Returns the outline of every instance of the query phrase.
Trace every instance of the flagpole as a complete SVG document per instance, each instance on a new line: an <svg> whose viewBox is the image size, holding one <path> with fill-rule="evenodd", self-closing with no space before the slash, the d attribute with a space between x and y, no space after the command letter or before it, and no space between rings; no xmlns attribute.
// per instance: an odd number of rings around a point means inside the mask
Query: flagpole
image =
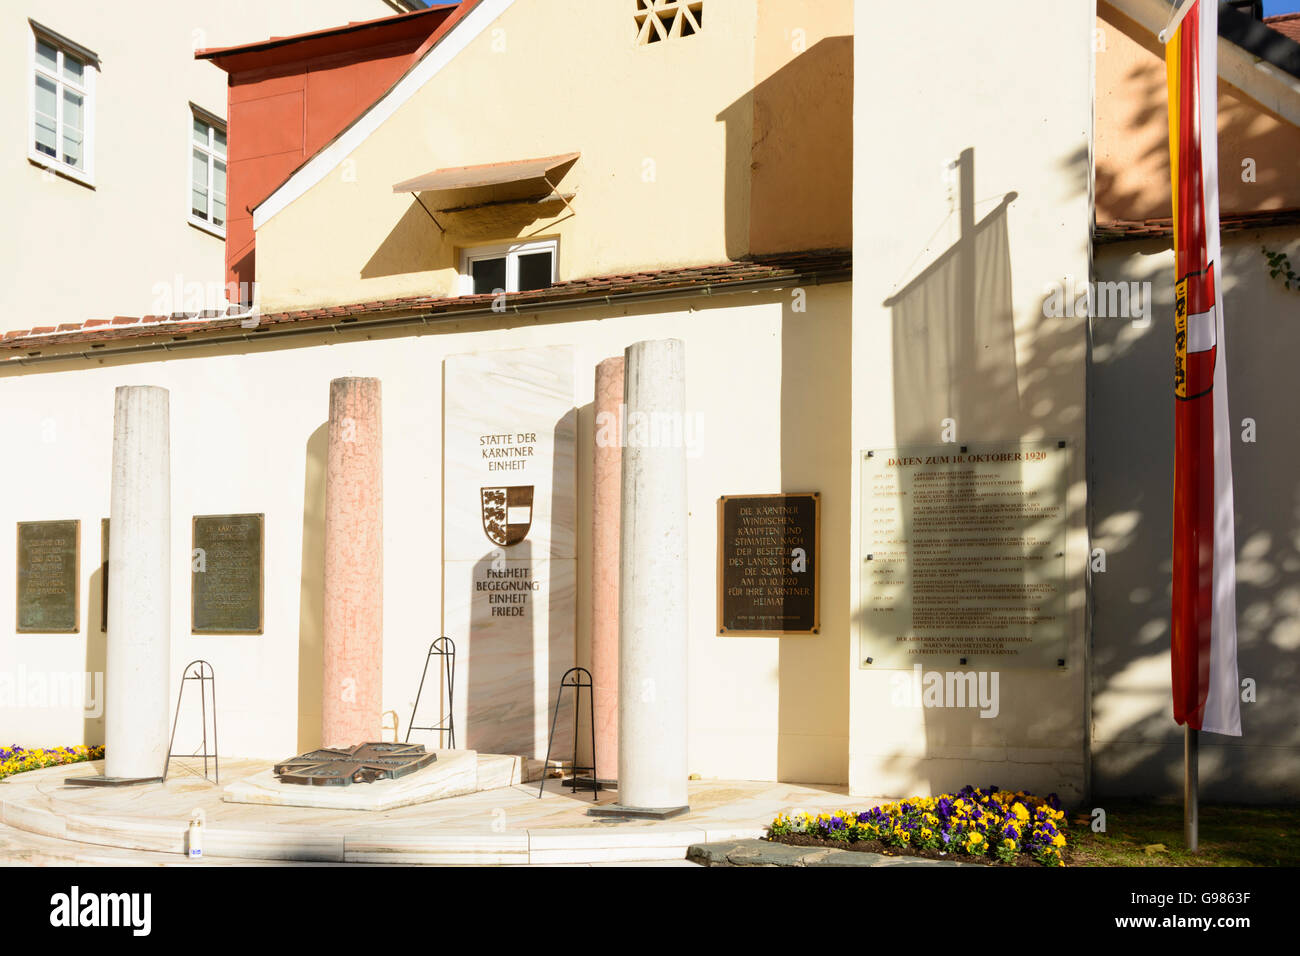
<svg viewBox="0 0 1300 956"><path fill-rule="evenodd" d="M1184 833L1186 845L1190 853L1198 853L1198 731L1189 725L1185 725L1184 810Z"/></svg>

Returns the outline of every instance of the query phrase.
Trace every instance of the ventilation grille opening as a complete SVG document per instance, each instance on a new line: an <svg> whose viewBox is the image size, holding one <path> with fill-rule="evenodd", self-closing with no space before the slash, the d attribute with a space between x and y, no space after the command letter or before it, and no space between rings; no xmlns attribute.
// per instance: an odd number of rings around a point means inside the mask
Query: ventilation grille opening
<svg viewBox="0 0 1300 956"><path fill-rule="evenodd" d="M635 19L638 45L647 45L665 40L691 36L701 31L703 21L703 0L636 0Z"/></svg>

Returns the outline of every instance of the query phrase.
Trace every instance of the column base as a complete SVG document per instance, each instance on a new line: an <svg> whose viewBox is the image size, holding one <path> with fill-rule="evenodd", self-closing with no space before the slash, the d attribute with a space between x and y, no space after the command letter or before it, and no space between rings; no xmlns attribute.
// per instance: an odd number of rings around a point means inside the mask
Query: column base
<svg viewBox="0 0 1300 956"><path fill-rule="evenodd" d="M687 813L691 810L688 805L666 808L651 808L629 807L618 804L588 808L587 816L610 818L665 820Z"/></svg>
<svg viewBox="0 0 1300 956"><path fill-rule="evenodd" d="M162 776L141 778L109 777L102 775L93 775L93 776L65 778L64 784L68 786L101 787L114 787L135 786L160 783L164 780Z"/></svg>

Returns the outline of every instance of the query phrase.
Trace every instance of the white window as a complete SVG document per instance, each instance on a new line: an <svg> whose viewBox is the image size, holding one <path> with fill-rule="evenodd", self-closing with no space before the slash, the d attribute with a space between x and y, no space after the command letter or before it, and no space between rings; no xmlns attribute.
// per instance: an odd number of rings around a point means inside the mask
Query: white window
<svg viewBox="0 0 1300 956"><path fill-rule="evenodd" d="M517 292L546 288L554 284L557 278L558 243L554 238L463 250L461 262L461 294L493 294L498 291Z"/></svg>
<svg viewBox="0 0 1300 956"><path fill-rule="evenodd" d="M94 53L32 22L31 63L32 90L28 156L36 163L93 186L93 114L95 82L99 61Z"/></svg>
<svg viewBox="0 0 1300 956"><path fill-rule="evenodd" d="M226 221L226 194L227 144L225 123L216 116L191 105L192 117L189 149L190 177L189 222L202 229L224 237Z"/></svg>

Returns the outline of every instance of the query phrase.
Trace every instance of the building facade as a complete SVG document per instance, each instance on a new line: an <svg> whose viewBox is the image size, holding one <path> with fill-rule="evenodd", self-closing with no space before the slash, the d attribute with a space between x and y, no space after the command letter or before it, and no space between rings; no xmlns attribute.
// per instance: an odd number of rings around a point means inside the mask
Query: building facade
<svg viewBox="0 0 1300 956"><path fill-rule="evenodd" d="M332 381L377 380L383 439L371 491L382 482L381 585L356 598L382 611L374 711L395 713L399 736L411 725L429 643L443 633L458 642L456 717L461 745L542 755L559 677L572 664L596 669L609 624L608 448L630 440L609 365L643 341L677 340L684 355L684 409L671 439L684 449L686 771L704 777L845 784L853 795L894 795L989 783L1062 795L1167 791L1175 766L1167 708L1168 640L1152 623L1167 600L1167 454L1145 440L1172 432L1166 378L1168 303L1155 294L1148 326L1102 322L1077 289L1104 279L1171 284L1161 236L1159 61L1140 2L1049 5L1056 43L1042 43L1044 4L1016 1L998 15L948 0L918 8L836 0L630 0L626 4L470 0L422 15L421 36L326 28L274 40L255 27L203 43L195 68L226 71L232 144L249 131L229 185L248 227L225 250L227 272L256 278L254 306L232 314L120 317L103 296L70 327L46 329L7 314L0 391L21 465L4 473L0 522L80 521L78 629L69 634L0 629L0 657L15 674L78 675L102 672L113 625L102 626L114 389L143 383L168 389L171 419L171 700L186 661L207 659L218 675L222 754L274 759L320 745L333 701L330 471L351 417L331 405ZM878 541L893 469L958 453L968 472L1045 502L1011 546L966 512L981 563L1028 556L986 594L941 596L962 562L942 564L927 589L895 590ZM799 634L722 627L726 499L815 492L817 624ZM1278 475L1243 500L1243 582L1269 610L1245 610L1242 672L1290 674L1295 616L1286 577L1291 481ZM259 626L237 634L195 629L195 515L261 518ZM1297 89L1284 68L1264 86L1227 84L1225 124L1267 129L1256 167L1267 189L1224 211L1285 217L1293 201ZM1204 792L1244 799L1295 797L1294 705L1270 696L1268 746L1255 736L1206 748L1211 767L1266 766L1267 787L1256 794L1226 772ZM1231 273L1243 276L1226 307L1244 318L1233 395L1259 405L1249 369L1269 348L1248 330L1292 309L1295 293L1268 283L1250 249L1224 238ZM924 593L940 612L965 616L983 651L894 655L876 614ZM79 705L27 693L5 716L9 735L31 744L102 740L102 720ZM1044 594L1023 648L996 646L996 606ZM483 595L490 581L530 581L518 628ZM1299 259L1294 225L1261 237ZM0 588L0 621L20 619L14 590ZM1224 135L1220 164L1239 166L1237 139ZM974 698L928 697L933 687L971 689ZM496 526L487 503L499 491L504 515ZM1121 396L1142 389L1140 412Z"/></svg>
<svg viewBox="0 0 1300 956"><path fill-rule="evenodd" d="M194 312L224 306L226 291L221 268L228 208L225 201L226 87L224 74L192 56L196 49L235 42L250 35L292 34L393 12L383 0L296 0L271 4L242 0L218 6L193 2L149 5L143 16L109 4L33 0L9 5L0 37L7 66L6 94L0 100L0 118L10 143L0 167L0 201L12 225L0 240L0 252L20 281L7 282L0 294L0 330L55 326L106 316Z"/></svg>

